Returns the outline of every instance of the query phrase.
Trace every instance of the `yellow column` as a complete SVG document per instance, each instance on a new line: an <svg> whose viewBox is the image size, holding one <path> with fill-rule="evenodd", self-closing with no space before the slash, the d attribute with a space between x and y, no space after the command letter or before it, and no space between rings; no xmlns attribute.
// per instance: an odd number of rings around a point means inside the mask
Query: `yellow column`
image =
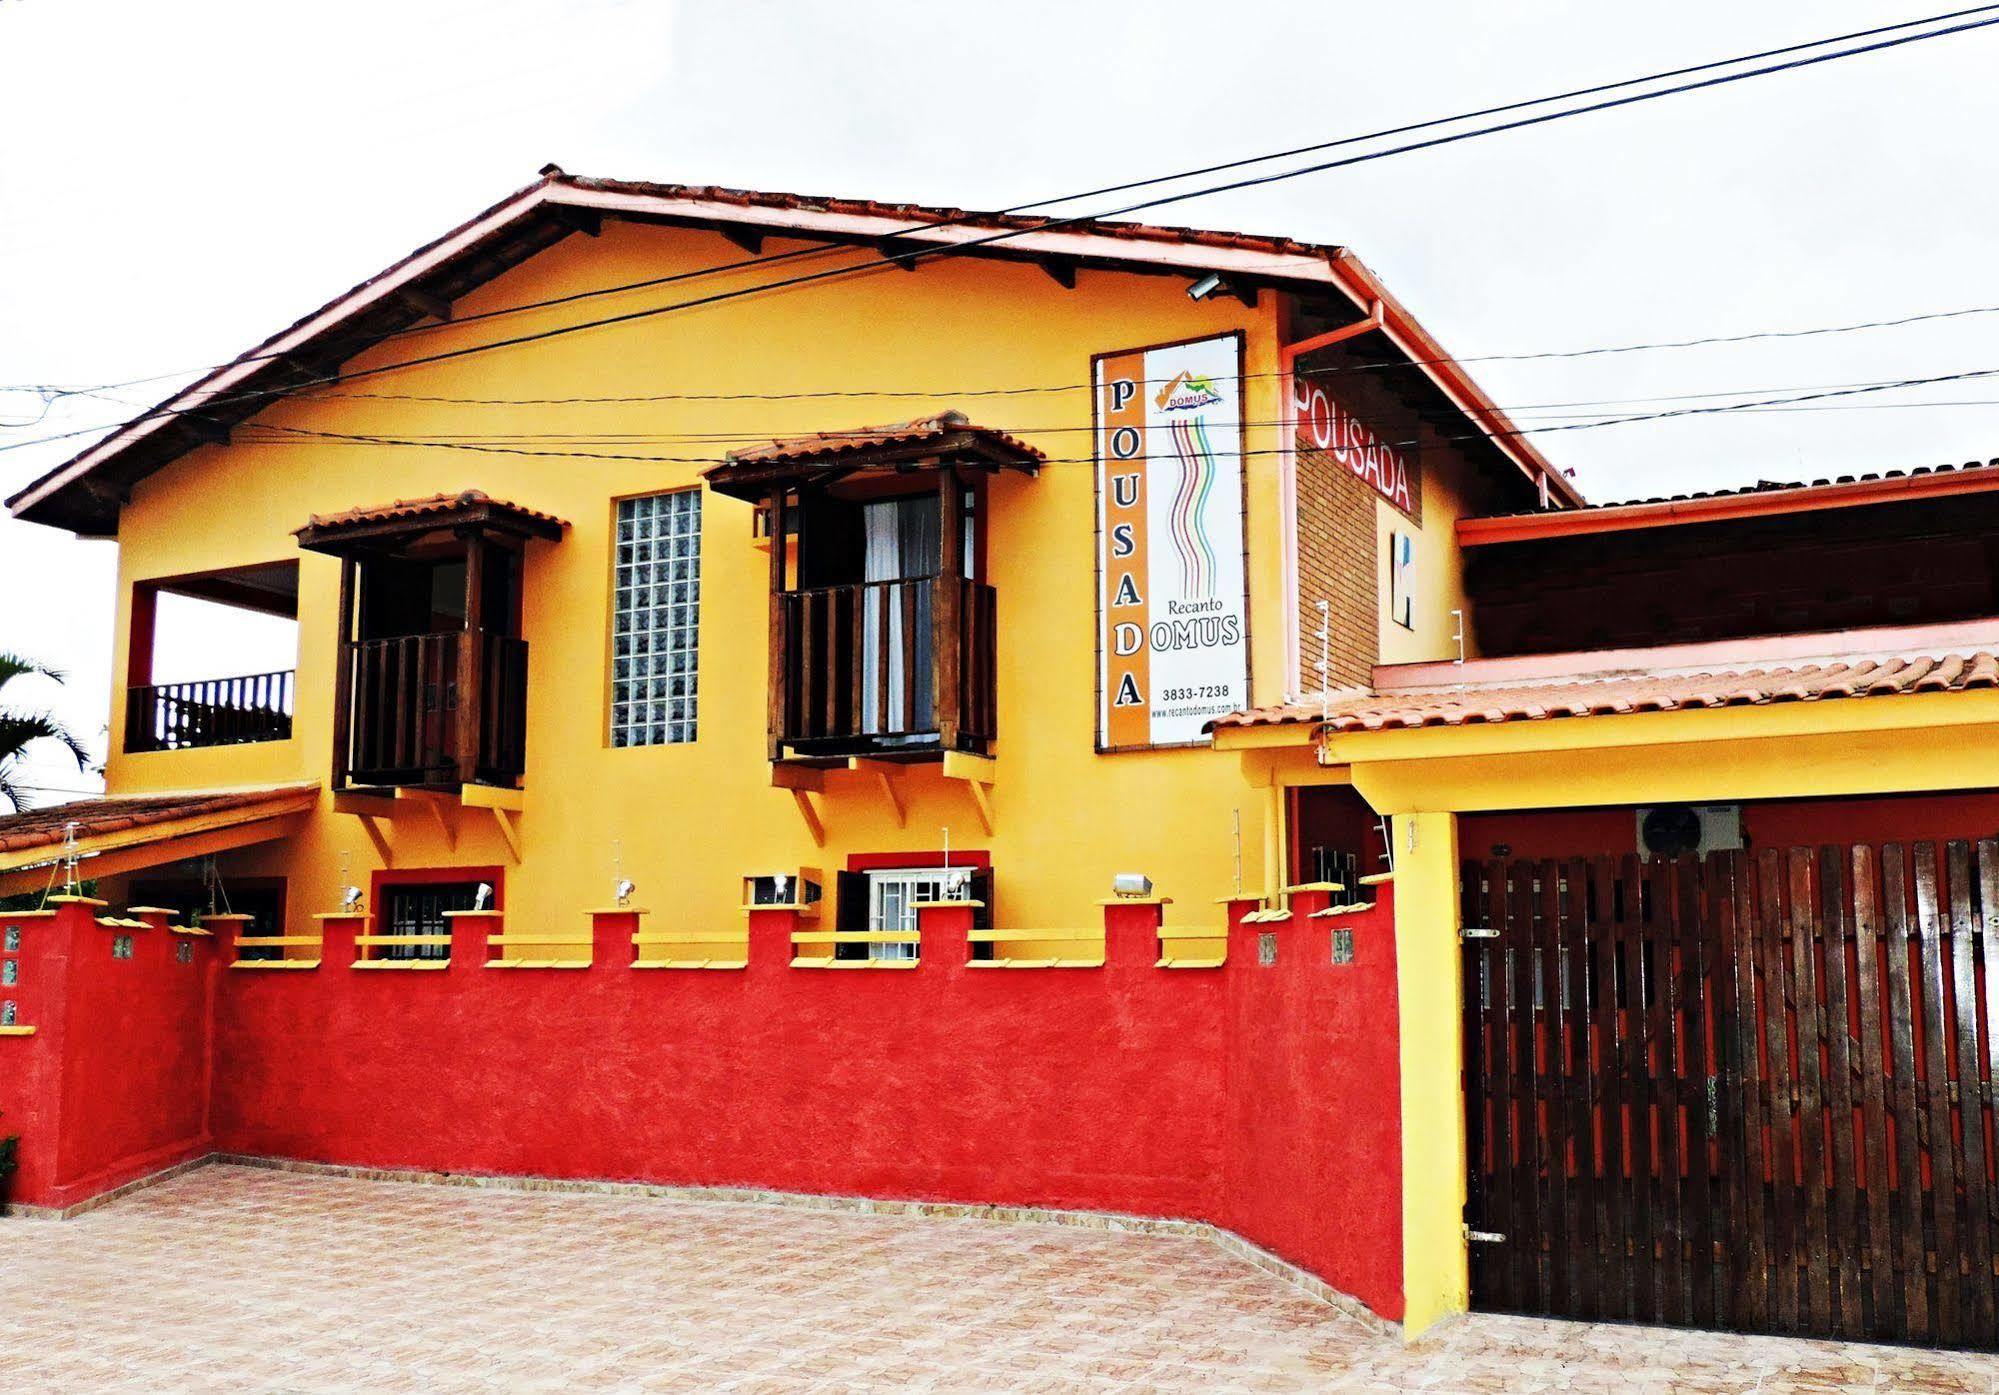
<svg viewBox="0 0 1999 1395"><path fill-rule="evenodd" d="M1405 1338L1413 1339L1443 1317L1468 1307L1468 1270L1463 1228L1466 1173L1464 1107L1461 1088L1462 1002L1456 816L1448 812L1394 815L1394 898L1400 1033Z"/></svg>

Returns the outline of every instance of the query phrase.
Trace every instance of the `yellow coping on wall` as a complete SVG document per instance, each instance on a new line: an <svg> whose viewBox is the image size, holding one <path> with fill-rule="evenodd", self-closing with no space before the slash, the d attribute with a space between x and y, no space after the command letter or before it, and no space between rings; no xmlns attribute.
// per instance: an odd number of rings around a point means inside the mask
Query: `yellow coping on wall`
<svg viewBox="0 0 1999 1395"><path fill-rule="evenodd" d="M372 913L367 911L338 911L332 912L316 913L312 918L323 921L356 920L367 920Z"/></svg>
<svg viewBox="0 0 1999 1395"><path fill-rule="evenodd" d="M175 924L165 927L170 933L187 936L210 938L214 938L214 932L203 928Z"/></svg>
<svg viewBox="0 0 1999 1395"><path fill-rule="evenodd" d="M1226 961L1227 932L1225 928L1190 926L1173 927L1161 926L1157 932L1161 950L1161 955L1154 967L1172 969L1210 969L1223 967ZM1223 951L1218 955L1190 956L1176 952L1176 945L1195 941L1220 942Z"/></svg>
<svg viewBox="0 0 1999 1395"><path fill-rule="evenodd" d="M1162 906L1173 904L1173 897L1161 896L1115 896L1097 900L1095 904L1101 907L1112 906L1143 906L1147 905Z"/></svg>
<svg viewBox="0 0 1999 1395"><path fill-rule="evenodd" d="M279 936L261 937L255 936L245 937L239 936L233 943L237 949L268 947L317 947L323 943L319 936Z"/></svg>
<svg viewBox="0 0 1999 1395"><path fill-rule="evenodd" d="M519 959L503 958L488 961L484 967L491 969L588 969L592 967L592 959Z"/></svg>
<svg viewBox="0 0 1999 1395"><path fill-rule="evenodd" d="M1394 879L1394 871L1390 871L1368 874L1359 878L1360 885L1371 886L1391 883Z"/></svg>
<svg viewBox="0 0 1999 1395"><path fill-rule="evenodd" d="M574 947L591 948L595 942L589 937L539 935L526 933L488 935L488 946L501 948L512 945L541 945L564 948Z"/></svg>
<svg viewBox="0 0 1999 1395"><path fill-rule="evenodd" d="M748 968L746 934L740 930L732 933L700 934L668 933L634 934L632 940L635 947L674 945L719 945L732 947L741 952L739 957L729 958L714 957L638 959L629 966L634 969L653 970L679 969L686 970L739 970Z"/></svg>
<svg viewBox="0 0 1999 1395"><path fill-rule="evenodd" d="M74 904L96 906L107 906L108 902L101 899L80 895L59 894L46 897L45 902L51 905L61 905Z"/></svg>
<svg viewBox="0 0 1999 1395"><path fill-rule="evenodd" d="M354 942L358 946L366 947L431 946L448 946L453 942L450 935L357 935Z"/></svg>
<svg viewBox="0 0 1999 1395"><path fill-rule="evenodd" d="M639 907L617 906L602 908L591 908L584 913L591 916L608 915L620 915L643 916L650 914L649 910Z"/></svg>
<svg viewBox="0 0 1999 1395"><path fill-rule="evenodd" d="M1001 955L985 960L970 960L966 967L980 969L1100 968L1105 964L1102 930L1044 929L1005 929L1001 930L973 930L967 934L967 943L987 943L997 945L1013 943L1059 943L1093 945L1096 949L1096 956L1014 958Z"/></svg>
<svg viewBox="0 0 1999 1395"><path fill-rule="evenodd" d="M0 1037L28 1037L36 1034L37 1028L31 1025L9 1025L0 1027Z"/></svg>
<svg viewBox="0 0 1999 1395"><path fill-rule="evenodd" d="M796 931L789 936L793 944L817 943L850 944L902 944L917 945L921 943L920 931Z"/></svg>
<svg viewBox="0 0 1999 1395"><path fill-rule="evenodd" d="M909 970L918 969L920 961L912 959L867 959L843 960L832 957L795 957L790 962L790 967L814 969Z"/></svg>
<svg viewBox="0 0 1999 1395"><path fill-rule="evenodd" d="M788 902L744 903L741 908L745 913L755 911L791 911L803 913L815 911L820 903L816 902L805 903L793 901Z"/></svg>
<svg viewBox="0 0 1999 1395"><path fill-rule="evenodd" d="M441 913L447 919L470 918L500 918L504 913L498 909L488 908L483 909L448 910Z"/></svg>
<svg viewBox="0 0 1999 1395"><path fill-rule="evenodd" d="M148 929L153 928L147 921L117 917L97 917L95 923L102 928L127 929Z"/></svg>
<svg viewBox="0 0 1999 1395"><path fill-rule="evenodd" d="M635 961L627 967L637 970L743 970L748 968L748 959L724 960L720 959L656 959Z"/></svg>
<svg viewBox="0 0 1999 1395"><path fill-rule="evenodd" d="M18 921L33 919L51 918L58 913L53 910L42 909L30 911L14 911L0 912L0 923L11 924Z"/></svg>
<svg viewBox="0 0 1999 1395"><path fill-rule="evenodd" d="M914 911L947 909L984 909L986 903L979 900L961 899L945 900L916 901L910 903L910 909Z"/></svg>
<svg viewBox="0 0 1999 1395"><path fill-rule="evenodd" d="M1314 881L1284 887L1283 891L1287 894L1342 891L1346 889L1344 884L1336 881Z"/></svg>
<svg viewBox="0 0 1999 1395"><path fill-rule="evenodd" d="M1373 910L1376 903L1372 901L1330 906L1320 911L1311 913L1308 918L1315 919L1333 918Z"/></svg>
<svg viewBox="0 0 1999 1395"><path fill-rule="evenodd" d="M321 961L317 959L311 960L283 960L251 961L241 960L233 961L228 967L232 970L267 971L283 971L316 970L321 966Z"/></svg>
<svg viewBox="0 0 1999 1395"><path fill-rule="evenodd" d="M450 960L358 960L350 966L355 970L410 971L439 971L447 969L450 965Z"/></svg>

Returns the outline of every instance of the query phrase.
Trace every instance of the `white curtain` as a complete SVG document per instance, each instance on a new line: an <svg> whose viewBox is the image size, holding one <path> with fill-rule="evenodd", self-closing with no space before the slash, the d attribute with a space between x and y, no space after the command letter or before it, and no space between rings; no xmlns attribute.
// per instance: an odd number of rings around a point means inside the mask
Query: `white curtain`
<svg viewBox="0 0 1999 1395"><path fill-rule="evenodd" d="M926 731L934 722L932 694L925 679L931 671L931 608L929 587L918 587L913 608L914 635L904 635L903 587L893 585L864 591L863 636L863 732L875 736L899 730L907 685L914 681L913 731ZM936 575L941 557L939 512L934 495L870 502L863 510L863 581L868 582L903 582ZM875 678L885 657L888 666L887 709L882 711L880 685ZM883 590L886 594L886 632L883 623Z"/></svg>

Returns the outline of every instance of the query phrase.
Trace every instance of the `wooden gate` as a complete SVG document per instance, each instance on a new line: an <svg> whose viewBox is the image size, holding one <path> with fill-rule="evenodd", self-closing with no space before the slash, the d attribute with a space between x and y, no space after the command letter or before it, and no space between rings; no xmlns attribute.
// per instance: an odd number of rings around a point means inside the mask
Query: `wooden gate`
<svg viewBox="0 0 1999 1395"><path fill-rule="evenodd" d="M1990 1348L1999 1346L1994 1109L1999 1043L1999 841L1727 852L1676 860L1623 858L1467 863L1463 882L1472 1305L1486 1310Z"/></svg>

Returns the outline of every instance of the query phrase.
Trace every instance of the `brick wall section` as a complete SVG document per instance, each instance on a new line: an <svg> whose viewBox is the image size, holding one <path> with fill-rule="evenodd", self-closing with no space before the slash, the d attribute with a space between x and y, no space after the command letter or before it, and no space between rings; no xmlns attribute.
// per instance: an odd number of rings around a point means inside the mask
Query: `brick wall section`
<svg viewBox="0 0 1999 1395"><path fill-rule="evenodd" d="M1378 657L1380 567L1377 538L1375 492L1326 452L1300 450L1296 456L1299 574L1300 685L1305 692L1318 690L1318 600L1329 601L1331 618L1327 682L1334 687L1365 684Z"/></svg>

